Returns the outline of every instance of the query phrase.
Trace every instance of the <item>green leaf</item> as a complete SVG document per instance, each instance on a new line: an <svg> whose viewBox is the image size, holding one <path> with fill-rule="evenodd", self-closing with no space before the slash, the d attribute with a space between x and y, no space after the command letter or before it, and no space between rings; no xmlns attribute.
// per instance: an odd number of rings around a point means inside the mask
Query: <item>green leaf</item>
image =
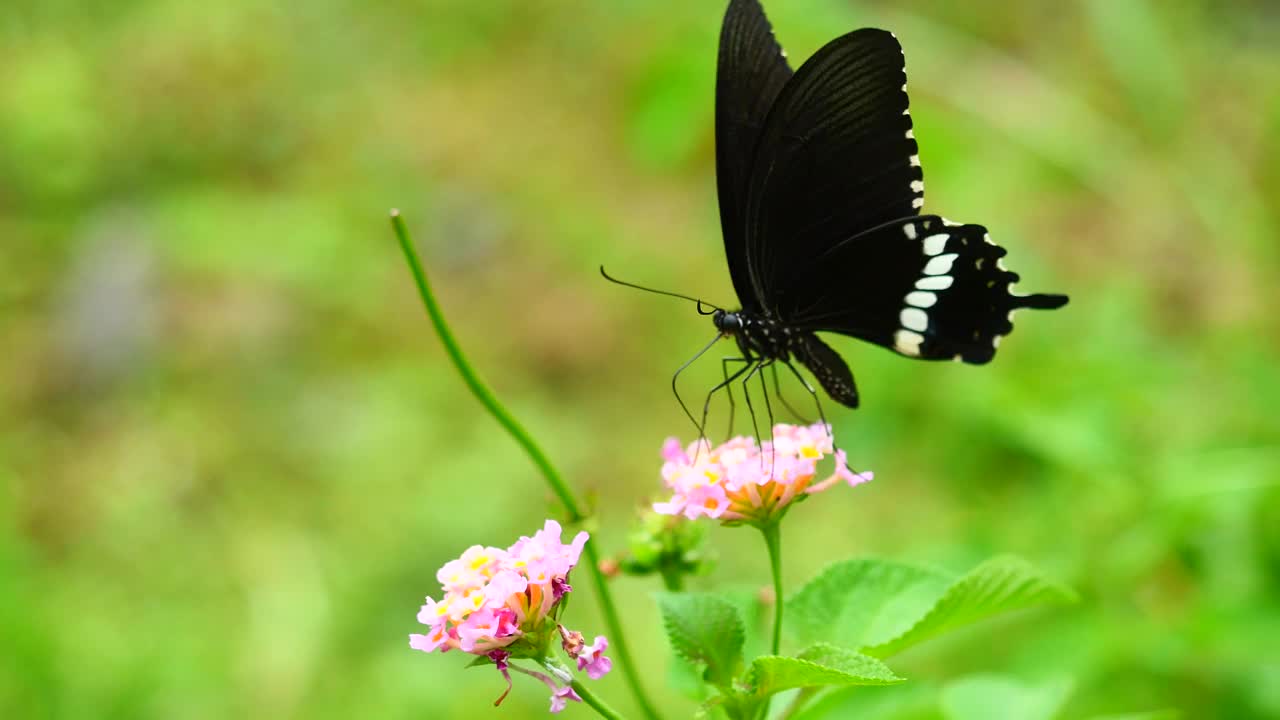
<svg viewBox="0 0 1280 720"><path fill-rule="evenodd" d="M754 657L770 653L770 646L772 623L772 607L764 604L761 599L758 586L734 586L730 585L717 587L717 595L734 606L743 620L745 631L745 640L743 651L745 657Z"/></svg>
<svg viewBox="0 0 1280 720"><path fill-rule="evenodd" d="M1074 603L1078 598L1072 590L1045 578L1025 561L1015 557L1005 556L987 561L951 585L924 617L907 631L895 638L865 649L870 655L886 657L925 640L954 629L1001 613L1043 605Z"/></svg>
<svg viewBox="0 0 1280 720"><path fill-rule="evenodd" d="M997 675L977 675L955 681L944 687L941 694L941 706L946 720L1051 720L1056 717L1071 693L1072 685L1071 681L1059 680L1037 685L1025 684L1015 679Z"/></svg>
<svg viewBox="0 0 1280 720"><path fill-rule="evenodd" d="M747 677L748 684L752 686L757 697L765 697L786 690L809 687L865 685L887 685L904 681L878 660L843 648L823 644L807 649L798 657L764 656L754 659Z"/></svg>
<svg viewBox="0 0 1280 720"><path fill-rule="evenodd" d="M666 674L668 686L684 697L699 702L706 700L708 695L708 690L703 680L700 666L690 662L682 657L672 657Z"/></svg>
<svg viewBox="0 0 1280 720"><path fill-rule="evenodd" d="M787 603L787 626L801 643L826 642L856 648L879 645L904 634L926 614L946 589L953 577L936 570L881 559L858 559L841 562L830 566L798 591Z"/></svg>
<svg viewBox="0 0 1280 720"><path fill-rule="evenodd" d="M1039 605L1070 602L1076 598L1069 589L1046 580L1024 561L1010 557L992 559L959 579L942 571L879 559L850 560L830 566L788 601L788 625L800 642L811 643L821 641L863 650L870 655L885 657L941 633L1000 613Z"/></svg>
<svg viewBox="0 0 1280 720"><path fill-rule="evenodd" d="M707 666L705 677L709 683L722 687L729 686L743 664L744 626L736 608L729 602L715 595L702 593L663 593L658 596L658 601L669 640L676 654L688 661Z"/></svg>

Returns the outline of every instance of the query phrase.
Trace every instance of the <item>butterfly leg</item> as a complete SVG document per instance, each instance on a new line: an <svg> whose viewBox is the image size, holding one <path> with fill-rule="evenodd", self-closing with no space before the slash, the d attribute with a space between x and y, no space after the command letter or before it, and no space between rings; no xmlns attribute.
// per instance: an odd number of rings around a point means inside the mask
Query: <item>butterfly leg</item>
<svg viewBox="0 0 1280 720"><path fill-rule="evenodd" d="M768 394L768 390L765 379L764 374L760 372L759 377L762 390L762 394L764 399L770 432L770 468L769 477L772 478L776 464L776 453L772 450L773 446L775 422ZM775 362L774 360L770 360L765 364L772 368ZM776 380L776 368L774 371Z"/></svg>
<svg viewBox="0 0 1280 720"><path fill-rule="evenodd" d="M742 388L752 422L753 433L758 445L763 449L763 445L759 431L757 420L752 402L750 397L749 384L754 377L758 374L762 368L766 366L766 361L758 361L750 366L750 371L746 373L746 377L742 381ZM770 425L771 439L772 441L772 422ZM770 421L772 418L772 414L770 409L769 413ZM768 405L767 392L765 400ZM761 375L761 380L763 384L763 375ZM763 456L761 456L761 461L763 465Z"/></svg>
<svg viewBox="0 0 1280 720"><path fill-rule="evenodd" d="M709 343L692 357L679 367L672 377L671 386L678 403L686 415L698 430L700 440L703 436L703 426L699 424L678 392L677 381L680 374L705 353L710 350L712 346L721 339L722 335L718 333Z"/></svg>
<svg viewBox="0 0 1280 720"><path fill-rule="evenodd" d="M743 393L750 417L754 436L758 444L760 439L756 417L752 401L750 396L748 384L751 378L749 374L742 382ZM752 366L747 366L754 375L754 370L759 364Z"/></svg>
<svg viewBox="0 0 1280 720"><path fill-rule="evenodd" d="M804 415L795 409L788 401L782 393L780 386L776 364L771 364L771 370L773 378L773 385L775 390L775 394L781 402L785 409L789 412L802 423L809 424L809 422Z"/></svg>
<svg viewBox="0 0 1280 720"><path fill-rule="evenodd" d="M709 408L713 395L721 389L726 389L729 394L731 413L731 426L732 418L733 398L732 394L731 383L751 368L752 359L743 357L741 358L723 358L722 363L722 371L725 375L724 380L709 391L705 399L699 431L699 439L705 438L705 426L709 412ZM744 363L743 367L731 375L728 374L727 367L730 361L735 361Z"/></svg>
<svg viewBox="0 0 1280 720"><path fill-rule="evenodd" d="M819 419L823 426L831 436L833 449L838 449L835 444L834 436L830 425L826 419L819 396L816 390L790 362L784 363L812 396L819 416Z"/></svg>
<svg viewBox="0 0 1280 720"><path fill-rule="evenodd" d="M750 359L745 357L726 357L722 359L722 375L728 396L729 404L729 422L726 440L732 437L736 407L730 383L732 379L737 377L737 373L731 378L727 368L730 362L750 363ZM704 406L704 412L703 421L706 421L707 406ZM708 405L710 401L710 394L707 399ZM742 371L745 371L745 365Z"/></svg>
<svg viewBox="0 0 1280 720"><path fill-rule="evenodd" d="M819 417L820 422L825 426L828 426L819 396L815 389L794 366L791 362L784 362L784 364L793 374L812 397L814 401Z"/></svg>

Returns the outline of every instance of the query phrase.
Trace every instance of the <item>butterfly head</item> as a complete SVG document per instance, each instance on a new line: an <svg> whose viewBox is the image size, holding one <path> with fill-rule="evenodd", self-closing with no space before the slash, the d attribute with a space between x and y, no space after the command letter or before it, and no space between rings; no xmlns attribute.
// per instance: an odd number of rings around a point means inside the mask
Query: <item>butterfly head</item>
<svg viewBox="0 0 1280 720"><path fill-rule="evenodd" d="M724 334L728 335L732 335L736 334L743 329L744 323L740 313L734 312L728 312L722 309L718 309L712 314L714 326Z"/></svg>

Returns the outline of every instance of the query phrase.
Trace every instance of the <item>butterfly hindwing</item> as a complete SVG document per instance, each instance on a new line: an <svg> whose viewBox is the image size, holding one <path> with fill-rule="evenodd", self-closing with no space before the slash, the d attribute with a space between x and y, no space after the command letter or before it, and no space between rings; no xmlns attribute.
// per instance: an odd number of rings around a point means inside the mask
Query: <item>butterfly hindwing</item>
<svg viewBox="0 0 1280 720"><path fill-rule="evenodd" d="M888 348L908 357L936 360L957 359L978 365L992 360L1001 337L1012 331L1012 312L1021 308L1053 309L1066 303L1065 295L1015 295L1009 289L1019 276L1003 267L1001 259L1007 252L993 242L984 226L971 224L958 225L936 216L919 216L888 223L836 245L815 259L805 277L805 292L793 296L800 304L791 308L790 324L798 329L830 331L850 335Z"/></svg>
<svg viewBox="0 0 1280 720"><path fill-rule="evenodd" d="M732 0L726 12L721 33L716 86L716 156L718 191L722 228L730 271L735 289L744 308L757 309L747 267L745 225L745 198L751 163L766 116L780 91L793 74L766 18L758 0Z"/></svg>
<svg viewBox="0 0 1280 720"><path fill-rule="evenodd" d="M890 221L916 215L923 204L923 176L908 110L904 57L899 43L889 31L863 28L831 41L800 67L778 96L766 120L752 164L746 204L746 259L756 299L765 311L782 311L810 264L827 249L856 234Z"/></svg>

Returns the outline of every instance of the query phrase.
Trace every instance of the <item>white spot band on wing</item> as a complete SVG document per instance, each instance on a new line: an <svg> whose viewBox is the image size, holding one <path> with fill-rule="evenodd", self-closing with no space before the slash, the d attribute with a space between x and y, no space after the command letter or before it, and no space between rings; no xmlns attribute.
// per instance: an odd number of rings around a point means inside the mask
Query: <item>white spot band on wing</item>
<svg viewBox="0 0 1280 720"><path fill-rule="evenodd" d="M948 239L949 235L942 233L926 237L923 241L923 250L926 255L933 256L940 254L943 250Z"/></svg>
<svg viewBox="0 0 1280 720"><path fill-rule="evenodd" d="M915 288L922 290L944 290L950 288L954 281L952 277L948 275L942 275L922 278L916 281Z"/></svg>
<svg viewBox="0 0 1280 720"><path fill-rule="evenodd" d="M938 298L936 294L931 292L917 290L909 293L904 297L907 304L920 308L928 308L933 306L937 302Z"/></svg>
<svg viewBox="0 0 1280 720"><path fill-rule="evenodd" d="M924 268L923 273L930 276L939 275L943 275L949 273L955 260L959 255L956 253L948 253L931 258Z"/></svg>
<svg viewBox="0 0 1280 720"><path fill-rule="evenodd" d="M914 307L909 307L902 310L900 314L900 322L903 327L910 330L923 331L927 329L928 325L928 316L925 311Z"/></svg>
<svg viewBox="0 0 1280 720"><path fill-rule="evenodd" d="M920 345L923 341L924 337L918 333L908 330L898 330L894 336L894 348L905 355L917 357L921 354Z"/></svg>

